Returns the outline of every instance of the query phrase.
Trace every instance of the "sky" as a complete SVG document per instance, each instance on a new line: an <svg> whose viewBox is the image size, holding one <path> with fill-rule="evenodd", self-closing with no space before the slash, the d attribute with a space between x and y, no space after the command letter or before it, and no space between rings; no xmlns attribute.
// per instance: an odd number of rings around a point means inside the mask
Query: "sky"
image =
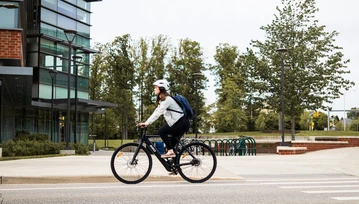
<svg viewBox="0 0 359 204"><path fill-rule="evenodd" d="M91 33L92 43L97 42L103 43L112 42L116 36L121 36L129 33L135 41L141 37L152 37L160 34L168 36L175 46L179 39L187 38L199 42L202 47L206 63L214 63L213 57L216 46L220 43L226 43L237 46L243 53L252 40L265 40L265 33L259 28L271 23L277 13L276 7L281 5L281 0L156 0L105 0L91 4L92 13L91 18ZM319 25L326 25L326 31L331 32L335 30L341 33L336 38L335 45L343 47L344 59L351 59L348 67L351 73L343 77L357 83L350 91L344 91L345 94L328 105L334 110L347 110L353 107L359 107L359 24L359 13L357 9L359 5L359 1L353 0L317 0L316 5L319 10L315 18L319 21ZM215 102L214 91L214 84L208 83L208 89L204 92L207 97L206 104ZM330 113L343 118L343 112ZM213 82L212 76L208 75L209 81Z"/></svg>

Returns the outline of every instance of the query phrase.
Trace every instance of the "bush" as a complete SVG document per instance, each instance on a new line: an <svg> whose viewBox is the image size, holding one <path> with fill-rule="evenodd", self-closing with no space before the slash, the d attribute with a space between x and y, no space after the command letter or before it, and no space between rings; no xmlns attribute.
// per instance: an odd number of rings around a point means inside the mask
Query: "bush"
<svg viewBox="0 0 359 204"><path fill-rule="evenodd" d="M55 154L59 154L60 150L63 149L62 144L56 143L51 142L47 140L46 141L26 140L10 140L4 143L3 144L3 156L27 156L40 155Z"/></svg>
<svg viewBox="0 0 359 204"><path fill-rule="evenodd" d="M49 140L49 136L46 134L31 134L28 138L30 139L28 140L43 141L47 141Z"/></svg>
<svg viewBox="0 0 359 204"><path fill-rule="evenodd" d="M40 141L47 141L49 140L49 136L46 134L18 134L17 133L16 140L20 140L25 141L23 140Z"/></svg>
<svg viewBox="0 0 359 204"><path fill-rule="evenodd" d="M71 149L74 149L76 154L84 155L88 155L89 153L89 148L83 144L77 143L76 144L72 143L70 145Z"/></svg>
<svg viewBox="0 0 359 204"><path fill-rule="evenodd" d="M27 130L22 130L20 131L16 131L16 135L15 136L16 140L24 140L28 138L28 135L29 137L31 133Z"/></svg>

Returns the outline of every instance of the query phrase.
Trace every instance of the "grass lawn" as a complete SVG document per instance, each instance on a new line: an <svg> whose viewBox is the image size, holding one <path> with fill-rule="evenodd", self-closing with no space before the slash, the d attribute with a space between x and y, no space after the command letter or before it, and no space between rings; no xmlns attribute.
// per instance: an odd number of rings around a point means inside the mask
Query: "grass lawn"
<svg viewBox="0 0 359 204"><path fill-rule="evenodd" d="M359 131L299 131L299 133L294 134L297 136L359 136ZM265 133L258 131L254 131L252 132L241 132L221 133L212 133L198 134L198 136L215 137L225 137L244 136L281 136L281 133ZM196 135L192 134L188 134L185 136L189 137L193 137ZM289 133L285 133L285 136L291 136L291 134Z"/></svg>

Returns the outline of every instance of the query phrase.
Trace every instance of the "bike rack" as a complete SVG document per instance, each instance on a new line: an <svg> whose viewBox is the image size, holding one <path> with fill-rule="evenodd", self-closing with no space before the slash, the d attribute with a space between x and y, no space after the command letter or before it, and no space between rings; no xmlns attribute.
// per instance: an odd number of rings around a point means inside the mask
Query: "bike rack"
<svg viewBox="0 0 359 204"><path fill-rule="evenodd" d="M197 141L202 142L212 148L216 155L219 156L231 156L229 152L228 153L229 149L233 144L234 149L233 152L233 156L245 156L256 155L256 142L254 138L247 136L240 136L239 138L235 139L221 139L199 140Z"/></svg>

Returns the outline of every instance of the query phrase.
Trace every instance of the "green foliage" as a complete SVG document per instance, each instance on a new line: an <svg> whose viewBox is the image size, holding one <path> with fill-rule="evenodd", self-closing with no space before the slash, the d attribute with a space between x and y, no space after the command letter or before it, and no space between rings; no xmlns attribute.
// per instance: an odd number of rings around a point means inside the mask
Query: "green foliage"
<svg viewBox="0 0 359 204"><path fill-rule="evenodd" d="M336 131L337 130L343 131L344 130L344 126L342 121L337 121L335 124Z"/></svg>
<svg viewBox="0 0 359 204"><path fill-rule="evenodd" d="M10 140L8 141L3 143L3 156L25 156L40 155L55 154L59 154L60 150L63 149L63 145L59 143L54 143L47 140L43 141L29 140L20 140L12 141L14 140Z"/></svg>
<svg viewBox="0 0 359 204"><path fill-rule="evenodd" d="M258 115L260 116L256 119L255 124L256 130L261 130L261 131L265 130L266 125L265 120L265 116L266 114L262 112Z"/></svg>
<svg viewBox="0 0 359 204"><path fill-rule="evenodd" d="M219 95L217 108L218 109L215 115L216 127L216 131L223 132L231 132L240 131L248 128L244 125L248 120L245 113L243 109L243 98L245 97L243 84L244 84L245 79L240 71L238 60L239 56L236 46L230 46L227 44L220 44L216 49L216 54L214 57L216 61L216 65L211 68L213 73L218 76L217 81L219 87L216 91Z"/></svg>
<svg viewBox="0 0 359 204"><path fill-rule="evenodd" d="M354 120L359 119L359 108L354 107L352 108L351 109L351 110L355 110L357 111L347 112L347 118Z"/></svg>
<svg viewBox="0 0 359 204"><path fill-rule="evenodd" d="M324 103L331 103L334 99L339 97L341 90L348 89L354 85L353 82L345 79L343 75L351 73L347 68L349 61L343 58L342 48L334 44L335 38L339 33L335 31L329 32L324 30L326 27L318 24L318 20L314 19L315 15L318 10L315 6L315 0L299 1L301 0L282 0L282 8L277 7L278 12L271 24L261 27L261 30L265 31L267 37L264 42L258 41L252 41L252 45L258 50L257 55L260 60L255 68L259 78L266 84L262 88L267 104L272 108L280 112L281 108L280 95L281 97L281 80L281 57L283 57L285 68L284 82L285 104L285 114L293 119L292 122L302 113L304 109L310 110L325 109ZM288 49L287 54L281 56L276 50L283 47ZM322 128L321 124L318 128Z"/></svg>
<svg viewBox="0 0 359 204"><path fill-rule="evenodd" d="M66 144L64 143L55 143L48 140L37 140L33 139L35 140L7 140L9 141L3 143L3 156L5 157L10 156L8 157L19 156L27 156L42 155L59 154L60 150L64 149L64 148ZM76 154L84 155L88 154L89 150L88 147L82 144L77 143L77 144L70 143L70 147L75 150Z"/></svg>
<svg viewBox="0 0 359 204"><path fill-rule="evenodd" d="M353 120L350 125L350 130L353 131L359 131L359 119L355 119L357 120Z"/></svg>
<svg viewBox="0 0 359 204"><path fill-rule="evenodd" d="M313 117L314 126L314 130L324 130L324 128L327 128L328 124L328 115L324 113L320 112L316 112L318 113L318 116L317 117Z"/></svg>
<svg viewBox="0 0 359 204"><path fill-rule="evenodd" d="M310 130L310 127L312 122L312 118L313 112L311 111L303 111L303 112L300 116L300 122L299 120L300 129L303 130Z"/></svg>
<svg viewBox="0 0 359 204"><path fill-rule="evenodd" d="M31 134L30 131L26 130L17 130L16 133L15 138L22 139L22 138L26 138Z"/></svg>
<svg viewBox="0 0 359 204"><path fill-rule="evenodd" d="M87 155L89 154L89 150L88 146L84 145L85 144L75 143L77 144L73 143L70 143L71 150L72 149L74 149L76 154L83 155Z"/></svg>
<svg viewBox="0 0 359 204"><path fill-rule="evenodd" d="M26 134L20 133L18 135L17 133L16 140L23 140L21 141L27 140L34 141L32 140L37 141L45 141L49 140L49 136L46 134L37 134L39 133L34 134L30 134L24 133Z"/></svg>
<svg viewBox="0 0 359 204"><path fill-rule="evenodd" d="M171 88L171 94L180 94L187 98L188 101L191 105L195 113L198 117L198 127L202 127L202 117L203 108L205 104L204 99L204 95L202 90L205 89L205 84L208 80L205 75L192 75L195 73L203 73L207 70L207 66L204 63L204 59L203 55L202 48L199 42L188 39L181 39L178 46L174 49L169 63L166 67ZM196 89L198 96L198 113L196 113ZM195 131L194 122L192 122L190 131ZM197 84L197 87L194 86Z"/></svg>

